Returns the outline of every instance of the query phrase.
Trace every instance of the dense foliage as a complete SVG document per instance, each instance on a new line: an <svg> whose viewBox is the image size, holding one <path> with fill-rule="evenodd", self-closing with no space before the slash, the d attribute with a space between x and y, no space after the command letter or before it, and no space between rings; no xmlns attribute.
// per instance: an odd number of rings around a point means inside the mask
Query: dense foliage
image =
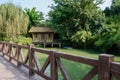
<svg viewBox="0 0 120 80"><path fill-rule="evenodd" d="M52 27L56 30L56 32L60 34L62 40L68 40L72 42L71 46L72 45L76 45L77 47L83 47L84 44L84 48L93 47L97 49L101 50L105 52L111 52L112 50L115 51L119 50L120 42L120 1L118 0L112 0L112 2L111 7L107 7L104 11L101 11L98 6L100 3L101 5L103 1L101 0L54 0L55 4L51 6L51 10L49 13L49 22L50 22ZM68 41L67 42L68 44Z"/></svg>
<svg viewBox="0 0 120 80"><path fill-rule="evenodd" d="M104 27L105 27L104 31L103 32L100 36L99 38L95 43L96 46L105 51L109 53L114 53L115 54L119 52L120 52L120 1L118 0L112 0L112 4L110 8L107 7L104 11L104 12L106 16L105 15L106 18Z"/></svg>
<svg viewBox="0 0 120 80"><path fill-rule="evenodd" d="M86 37L86 35L84 36L84 30L87 33L91 32L91 36L97 33L102 27L103 16L104 16L100 10L99 11L98 5L102 3L102 0L71 0L73 1L69 0L54 0L55 4L56 5L52 5L51 8L52 9L49 13L49 17L50 17L49 19L51 23L51 25L56 31L57 32L61 35L61 39L64 40L68 40L73 41L78 43L85 40L83 39L85 38L79 38L82 37ZM79 37L74 37L76 36L81 36ZM79 33L81 34L78 34ZM82 39L84 40L81 40Z"/></svg>

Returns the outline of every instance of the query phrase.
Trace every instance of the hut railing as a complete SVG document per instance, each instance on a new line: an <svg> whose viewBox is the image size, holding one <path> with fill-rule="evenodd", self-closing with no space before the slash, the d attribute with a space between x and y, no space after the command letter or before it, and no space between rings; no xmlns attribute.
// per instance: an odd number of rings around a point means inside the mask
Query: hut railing
<svg viewBox="0 0 120 80"><path fill-rule="evenodd" d="M47 50L39 49L40 48L35 48L34 45L26 46L21 45L7 42L0 42L0 51L3 56L8 56L10 62L11 61L13 60L17 62L17 66L20 67L21 65L24 66L29 69L29 75L34 75L35 73L44 78L47 80L58 80L58 69L60 70L64 79L65 80L71 80L70 77L67 72L65 68L63 62L62 64L61 59L65 59L67 60L76 62L93 66L93 69L88 72L83 78L82 80L90 80L95 76L98 74L98 80L112 80L112 76L113 76L118 80L120 80L120 63L114 62L114 56L112 55L101 54L99 55L99 59L95 59L83 57L79 56L71 55L59 52ZM36 55L36 54L38 55L43 54L48 55L46 60L45 61L43 66L40 66L40 64ZM48 66L50 67L50 75L45 74L45 72ZM27 56L24 56L24 52L23 54L22 49L27 49L28 51L26 55Z"/></svg>

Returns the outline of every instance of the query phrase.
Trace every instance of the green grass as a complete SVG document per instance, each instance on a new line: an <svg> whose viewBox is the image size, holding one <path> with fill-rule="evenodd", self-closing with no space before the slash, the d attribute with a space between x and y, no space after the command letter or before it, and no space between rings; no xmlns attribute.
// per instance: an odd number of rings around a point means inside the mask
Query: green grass
<svg viewBox="0 0 120 80"><path fill-rule="evenodd" d="M70 77L71 79L72 80L80 80L94 67L87 65L71 61L64 59L62 59L62 62L65 68L65 69ZM89 50L85 50L71 49L67 49L53 48L44 48L44 49L57 51L60 52L65 52L63 53L69 54L81 56L89 57L90 58L94 58L98 59L100 52ZM36 53L36 55L38 59L41 66L43 66L44 63L48 56L48 55L43 54L39 53ZM120 57L119 56L115 56L115 61L120 62ZM59 70L59 80L64 80L60 72ZM91 80L98 80L97 75ZM48 67L47 73L50 73L50 71ZM23 52L26 53L27 51L23 49Z"/></svg>

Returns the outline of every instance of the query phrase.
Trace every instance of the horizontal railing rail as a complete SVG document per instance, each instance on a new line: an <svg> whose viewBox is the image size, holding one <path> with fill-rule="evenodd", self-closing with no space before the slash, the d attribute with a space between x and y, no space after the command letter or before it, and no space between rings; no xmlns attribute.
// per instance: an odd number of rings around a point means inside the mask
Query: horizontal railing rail
<svg viewBox="0 0 120 80"><path fill-rule="evenodd" d="M8 42L0 42L0 51L3 56L8 56L10 62L11 61L13 60L17 62L17 66L20 67L21 65L24 66L29 69L29 75L34 75L35 73L44 78L47 80L58 80L58 71L60 70L62 75L64 79L65 80L71 80L70 77L67 72L65 68L65 66L62 62L62 59L75 62L89 65L93 67L92 70L91 70L84 76L82 80L89 80L93 79L98 73L98 80L112 80L112 76L113 76L118 80L120 80L120 63L114 62L114 56L112 55L100 54L98 59L89 58L80 56L67 54L60 52L48 50L46 50L34 47L34 45L26 46L18 44L16 44ZM40 66L39 60L37 56L42 54L47 55L47 57L42 67L41 64ZM45 72L48 67L50 67L50 74L46 74ZM25 53L23 50L25 50L26 49Z"/></svg>

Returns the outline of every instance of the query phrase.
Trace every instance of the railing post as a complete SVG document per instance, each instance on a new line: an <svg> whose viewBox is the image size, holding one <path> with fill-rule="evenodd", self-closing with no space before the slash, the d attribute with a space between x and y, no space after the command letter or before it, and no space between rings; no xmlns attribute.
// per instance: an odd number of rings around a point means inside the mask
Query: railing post
<svg viewBox="0 0 120 80"><path fill-rule="evenodd" d="M32 48L35 46L32 44L30 44L29 49L28 56L29 54L29 74L30 76L35 74L34 73L32 70L33 66L32 68L33 64L32 66L32 51L33 53Z"/></svg>
<svg viewBox="0 0 120 80"><path fill-rule="evenodd" d="M58 80L58 67L56 61L55 55L54 51L51 51L50 56L50 60L51 66L50 64L51 68L51 80Z"/></svg>
<svg viewBox="0 0 120 80"><path fill-rule="evenodd" d="M113 60L114 62L114 56L113 55L101 54L99 56L98 71L98 80L111 80L110 66L110 64Z"/></svg>
<svg viewBox="0 0 120 80"><path fill-rule="evenodd" d="M12 55L11 57L12 51L12 44L9 43L9 48L7 54L8 56L9 54L9 61L13 60L12 59Z"/></svg>
<svg viewBox="0 0 120 80"><path fill-rule="evenodd" d="M5 45L6 44L2 43L2 49L1 47L2 56L4 56L4 53L3 53Z"/></svg>
<svg viewBox="0 0 120 80"><path fill-rule="evenodd" d="M0 42L0 53L2 50L3 44L4 43Z"/></svg>
<svg viewBox="0 0 120 80"><path fill-rule="evenodd" d="M17 45L16 52L18 62L17 63L17 67L20 67L21 66L20 59L21 47L20 48L18 43Z"/></svg>

